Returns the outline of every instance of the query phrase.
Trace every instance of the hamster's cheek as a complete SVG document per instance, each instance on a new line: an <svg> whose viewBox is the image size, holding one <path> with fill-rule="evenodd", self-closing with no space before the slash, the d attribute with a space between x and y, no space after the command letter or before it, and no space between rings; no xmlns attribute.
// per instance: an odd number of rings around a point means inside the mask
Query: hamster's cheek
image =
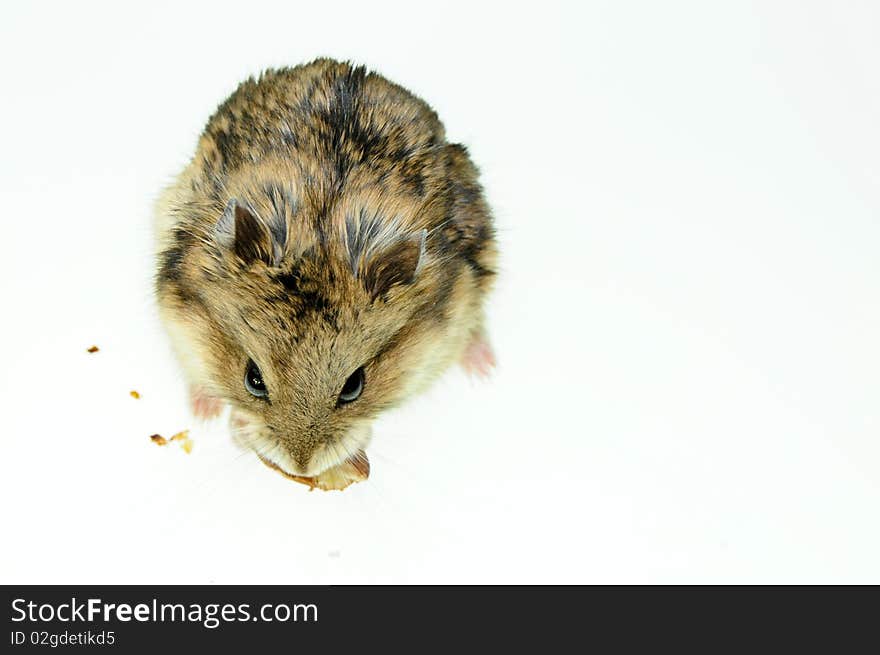
<svg viewBox="0 0 880 655"><path fill-rule="evenodd" d="M233 443L238 447L245 450L256 450L261 440L265 440L264 434L264 427L261 421L255 417L237 408L233 408L230 414L230 430L232 437Z"/></svg>
<svg viewBox="0 0 880 655"><path fill-rule="evenodd" d="M372 426L372 421L363 421L355 424L333 440L322 444L317 448L308 466L308 474L314 476L318 475L340 465L353 458L360 458L367 462L365 452L371 441L373 433Z"/></svg>

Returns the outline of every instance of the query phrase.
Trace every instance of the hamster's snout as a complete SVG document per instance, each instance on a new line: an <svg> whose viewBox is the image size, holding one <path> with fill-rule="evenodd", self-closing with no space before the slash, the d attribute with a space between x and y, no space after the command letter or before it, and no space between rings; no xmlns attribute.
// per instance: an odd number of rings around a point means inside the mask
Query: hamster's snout
<svg viewBox="0 0 880 655"><path fill-rule="evenodd" d="M240 447L254 451L264 463L291 478L320 479L330 473L338 477L339 469L350 469L349 474L365 480L369 473L369 465L365 452L372 436L372 428L367 424L358 424L339 436L318 442L295 436L282 437L273 434L258 420L238 410L232 410L230 424L234 442Z"/></svg>

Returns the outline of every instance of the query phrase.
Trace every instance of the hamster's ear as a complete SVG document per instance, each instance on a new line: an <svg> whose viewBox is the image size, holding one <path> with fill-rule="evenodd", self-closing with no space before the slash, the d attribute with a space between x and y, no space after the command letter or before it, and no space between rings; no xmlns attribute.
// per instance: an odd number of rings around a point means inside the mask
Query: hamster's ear
<svg viewBox="0 0 880 655"><path fill-rule="evenodd" d="M237 199L233 198L229 202L223 214L216 225L216 232L219 243L224 247L229 249L244 262L248 264L260 259L271 266L274 250L270 232L260 221L254 212L248 205Z"/></svg>
<svg viewBox="0 0 880 655"><path fill-rule="evenodd" d="M366 289L374 299L384 295L395 285L405 285L412 284L418 276L425 259L425 253L427 230L421 230L420 232L400 238L382 248L371 253L368 259L364 262L359 275Z"/></svg>

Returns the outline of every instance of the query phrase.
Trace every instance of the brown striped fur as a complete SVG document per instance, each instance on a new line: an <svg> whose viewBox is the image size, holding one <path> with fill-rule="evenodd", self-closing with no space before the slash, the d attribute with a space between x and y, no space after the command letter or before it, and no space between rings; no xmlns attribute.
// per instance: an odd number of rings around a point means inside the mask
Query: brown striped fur
<svg viewBox="0 0 880 655"><path fill-rule="evenodd" d="M464 147L446 142L442 125L429 105L376 74L325 58L296 68L271 70L242 83L209 120L192 161L158 200L156 217L158 247L156 288L161 314L191 386L233 405L234 427L240 439L291 474L316 475L367 445L373 417L420 391L460 356L471 339L483 329L483 302L494 278L496 251L492 221L474 168ZM347 376L364 365L367 379L361 399L340 407L336 401ZM270 393L267 399L251 397L242 383L249 358L259 365Z"/></svg>

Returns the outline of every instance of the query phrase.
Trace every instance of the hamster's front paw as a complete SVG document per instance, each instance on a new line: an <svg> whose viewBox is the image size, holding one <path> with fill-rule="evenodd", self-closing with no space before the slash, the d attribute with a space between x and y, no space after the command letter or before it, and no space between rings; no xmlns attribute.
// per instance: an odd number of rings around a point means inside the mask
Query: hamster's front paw
<svg viewBox="0 0 880 655"><path fill-rule="evenodd" d="M486 336L481 333L474 335L465 350L460 362L466 373L472 376L482 378L487 378L495 367L496 362L493 350Z"/></svg>
<svg viewBox="0 0 880 655"><path fill-rule="evenodd" d="M198 418L207 420L215 418L222 412L223 406L223 401L207 394L204 389L197 387L190 387L190 405L192 413Z"/></svg>

